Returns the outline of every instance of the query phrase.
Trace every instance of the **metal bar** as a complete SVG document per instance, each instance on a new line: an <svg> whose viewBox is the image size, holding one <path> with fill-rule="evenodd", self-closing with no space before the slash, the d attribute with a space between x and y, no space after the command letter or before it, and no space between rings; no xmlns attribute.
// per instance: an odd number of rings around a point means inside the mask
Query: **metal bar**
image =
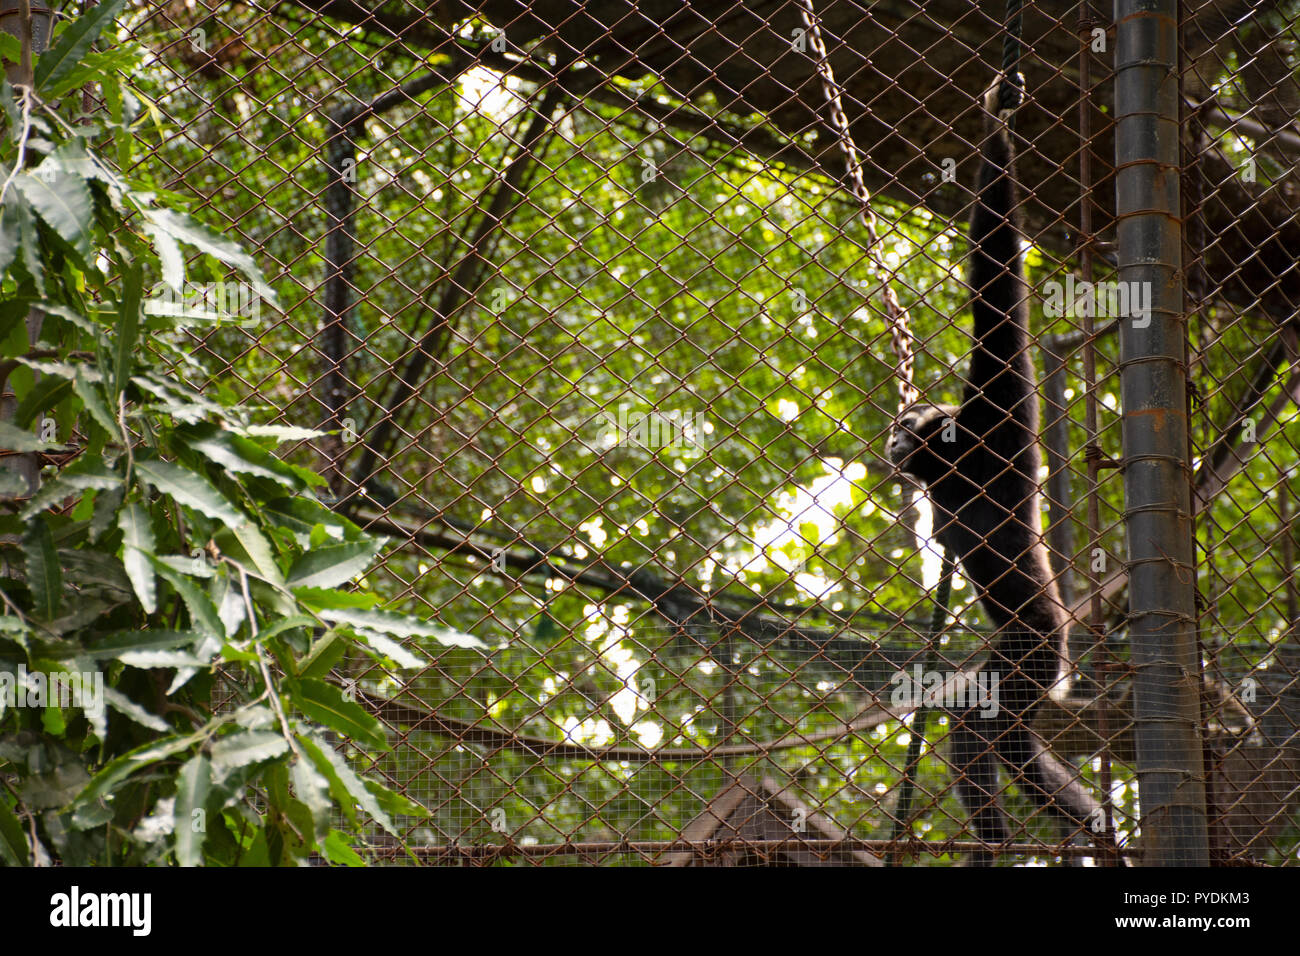
<svg viewBox="0 0 1300 956"><path fill-rule="evenodd" d="M1178 0L1118 0L1116 8L1116 183L1120 282L1148 299L1150 309L1121 318L1120 355L1125 506L1130 582L1130 639L1134 677L1134 724L1146 863L1165 866L1209 865L1204 769L1201 740L1187 411L1180 180Z"/></svg>
<svg viewBox="0 0 1300 956"><path fill-rule="evenodd" d="M706 842L683 840L633 840L578 842L558 844L492 844L410 847L408 852L431 862L508 859L627 853L659 854L679 852L694 852L706 856L732 851L741 852L760 850L810 850L828 853L857 851L881 853L897 849L936 856L989 848L976 841L871 840L847 837L842 839L789 837L776 838L712 839ZM1058 845L1021 842L995 845L999 852L1075 858L1096 856L1098 851L1094 847L1064 844ZM397 858L408 853L406 848L384 846L371 849L376 859Z"/></svg>

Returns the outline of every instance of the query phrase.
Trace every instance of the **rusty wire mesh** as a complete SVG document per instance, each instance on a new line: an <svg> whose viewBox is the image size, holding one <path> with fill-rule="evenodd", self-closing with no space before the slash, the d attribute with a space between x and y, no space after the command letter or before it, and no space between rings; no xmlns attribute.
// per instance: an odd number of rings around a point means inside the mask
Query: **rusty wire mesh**
<svg viewBox="0 0 1300 956"><path fill-rule="evenodd" d="M219 4L149 0L122 23L156 55L135 82L142 100L169 122L149 163L160 185L191 197L195 214L251 247L278 290L282 309L255 326L193 333L218 388L231 389L290 423L333 432L299 453L326 472L336 505L391 539L382 564L358 586L489 644L488 653L425 647L422 667L385 673L368 660L343 660L336 671L391 728L392 752L352 754L429 811L403 821L408 846L426 862L947 864L974 845L946 749L950 713L890 705L899 673L952 673L984 658L991 629L967 581L956 578L949 616L935 613L941 563L912 492L882 456L896 401L888 336L836 145L794 0L724 4L487 1L476 5ZM1215 860L1287 863L1297 854L1295 490L1296 301L1299 7L1206 2L1183 6L1184 201L1206 765ZM1044 526L1063 603L1071 612L1069 695L1040 707L1036 730L1105 804L1105 829L1141 857L1128 666L1117 344L1113 317L1042 311L1047 283L1114 279L1113 40L1109 11L1066 3L1029 5L1024 24L1026 99L1016 122L1042 420ZM817 0L880 223L884 256L917 335L918 385L955 401L970 348L963 237L983 135L978 102L1001 57L1002 3ZM1084 830L1056 832L1004 773L1001 785L1015 832L1002 860L1108 863ZM406 858L376 833L376 858Z"/></svg>

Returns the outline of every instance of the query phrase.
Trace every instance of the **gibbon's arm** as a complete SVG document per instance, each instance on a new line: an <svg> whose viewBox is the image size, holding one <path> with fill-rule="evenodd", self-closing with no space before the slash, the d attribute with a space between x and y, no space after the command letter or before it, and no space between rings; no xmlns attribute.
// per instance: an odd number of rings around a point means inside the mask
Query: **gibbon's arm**
<svg viewBox="0 0 1300 956"><path fill-rule="evenodd" d="M1031 358L1028 351L1028 292L1020 252L1020 235L1015 215L1017 201L1013 152L1006 123L985 109L986 135L969 235L971 249L968 270L973 297L972 307L975 344L967 376L966 401L982 397L1023 424L1032 424L1035 383Z"/></svg>

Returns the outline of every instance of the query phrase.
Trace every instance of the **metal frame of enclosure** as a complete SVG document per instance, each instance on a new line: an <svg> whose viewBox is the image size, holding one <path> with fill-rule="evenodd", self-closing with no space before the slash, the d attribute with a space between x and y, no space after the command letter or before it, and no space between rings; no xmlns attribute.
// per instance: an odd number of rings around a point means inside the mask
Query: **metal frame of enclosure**
<svg viewBox="0 0 1300 956"><path fill-rule="evenodd" d="M375 833L373 859L447 864L952 865L980 846L955 795L947 745L953 702L917 691L978 667L992 634L960 568L946 584L924 495L892 469L883 452L897 404L896 362L881 301L886 283L910 315L920 390L956 401L971 347L964 236L982 139L980 97L1000 67L1007 8L1002 0L814 0L880 234L871 250L799 15L802 0L504 0L408 2L145 0L120 25L154 52L135 84L142 104L178 125L157 139L149 173L202 219L251 248L280 299L253 324L187 331L214 387L233 389L280 421L329 433L291 452L326 476L330 503L387 540L382 564L354 586L486 644L486 650L409 644L419 667L343 659L334 674L390 728L391 751L346 745L357 769L380 775L428 811L402 820L403 841ZM1014 840L994 848L1001 863L1288 864L1300 854L1300 608L1295 555L1300 411L1300 4L1195 0L1026 3L1021 30L1026 99L1015 121L1041 415L1043 534L1069 621L1069 678L1036 712L1034 730L1103 803L1096 826L1062 834L1001 775Z"/></svg>

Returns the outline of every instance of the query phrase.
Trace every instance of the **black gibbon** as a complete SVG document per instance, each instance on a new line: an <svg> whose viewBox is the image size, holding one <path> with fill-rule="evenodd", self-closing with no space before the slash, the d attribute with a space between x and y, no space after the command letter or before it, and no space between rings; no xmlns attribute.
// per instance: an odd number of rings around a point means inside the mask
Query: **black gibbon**
<svg viewBox="0 0 1300 956"><path fill-rule="evenodd" d="M1028 289L1021 260L1013 150L1006 115L996 115L997 81L984 100L986 132L976 202L971 218L969 275L975 341L960 407L916 402L901 412L889 440L888 455L898 469L925 484L934 512L935 535L950 557L957 560L997 631L985 668L999 675L997 706L992 717L975 707L954 715L951 758L960 798L979 840L996 845L1014 835L999 801L998 766L1004 765L1019 788L1038 808L1048 810L1073 830L1096 824L1099 805L1070 768L1054 756L1029 728L1034 713L1062 673L1067 620L1042 542L1039 493L1038 404L1032 363L1028 351ZM992 853L972 853L971 864L991 865Z"/></svg>

